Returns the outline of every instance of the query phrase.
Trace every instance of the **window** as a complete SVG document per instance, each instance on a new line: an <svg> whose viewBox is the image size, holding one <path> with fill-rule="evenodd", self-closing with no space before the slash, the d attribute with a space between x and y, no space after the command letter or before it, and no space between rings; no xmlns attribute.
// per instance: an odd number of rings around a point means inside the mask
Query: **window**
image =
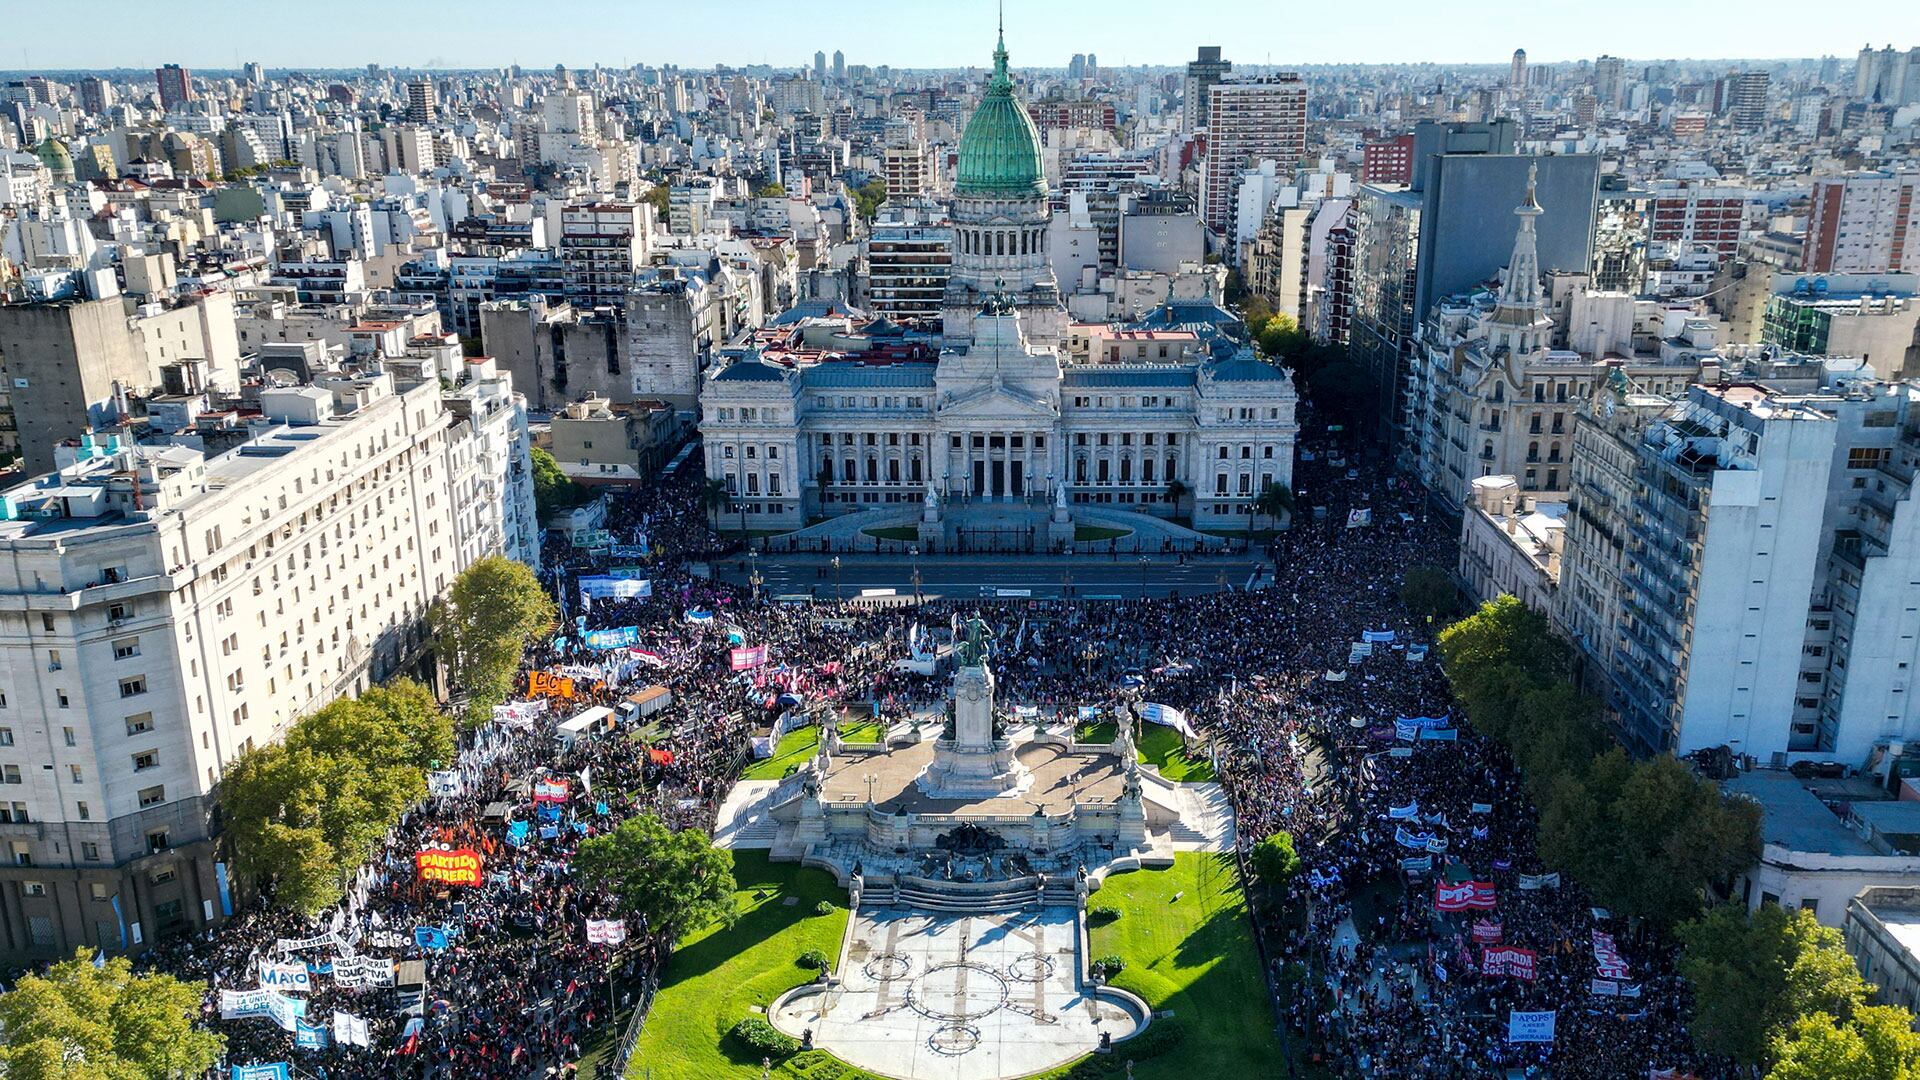
<svg viewBox="0 0 1920 1080"><path fill-rule="evenodd" d="M97 842L86 841L81 844L82 857L87 861L100 861L100 850ZM93 900L106 900L106 887L103 883L95 882L91 884L90 892Z"/></svg>
<svg viewBox="0 0 1920 1080"><path fill-rule="evenodd" d="M164 786L155 786L139 791L138 796L138 805L143 808L153 806L165 802L166 798Z"/></svg>
<svg viewBox="0 0 1920 1080"><path fill-rule="evenodd" d="M163 829L147 833L147 849L150 854L160 853L166 850L169 846L168 831Z"/></svg>
<svg viewBox="0 0 1920 1080"><path fill-rule="evenodd" d="M135 772L143 771L159 767L158 752L150 750L132 755L133 768Z"/></svg>
<svg viewBox="0 0 1920 1080"><path fill-rule="evenodd" d="M148 712L131 715L125 718L126 731L129 736L146 733L153 730L153 713Z"/></svg>
<svg viewBox="0 0 1920 1080"><path fill-rule="evenodd" d="M64 744L68 747L73 747L77 745L77 739L75 729L70 726L63 726L62 731Z"/></svg>
<svg viewBox="0 0 1920 1080"><path fill-rule="evenodd" d="M5 727L0 727L0 747L5 747L14 745L14 737L11 728Z"/></svg>
<svg viewBox="0 0 1920 1080"><path fill-rule="evenodd" d="M46 887L43 882L35 881L25 881L22 886L24 895L31 897L44 897L46 894Z"/></svg>
<svg viewBox="0 0 1920 1080"><path fill-rule="evenodd" d="M90 811L90 807L88 803L84 801L76 801L77 819L83 821L91 820Z"/></svg>
<svg viewBox="0 0 1920 1080"><path fill-rule="evenodd" d="M18 785L23 783L21 771L17 764L0 764L0 783Z"/></svg>
<svg viewBox="0 0 1920 1080"><path fill-rule="evenodd" d="M84 783L84 774L82 768L78 765L69 765L70 779L73 784L80 784Z"/></svg>
<svg viewBox="0 0 1920 1080"><path fill-rule="evenodd" d="M0 802L0 823L30 823L31 819L25 802Z"/></svg>
<svg viewBox="0 0 1920 1080"><path fill-rule="evenodd" d="M123 621L131 617L133 609L132 602L121 602L108 605L107 616L110 622L118 622Z"/></svg>
<svg viewBox="0 0 1920 1080"><path fill-rule="evenodd" d="M147 692L146 681L144 675L121 680L119 684L120 696L124 698L141 695Z"/></svg>
<svg viewBox="0 0 1920 1080"><path fill-rule="evenodd" d="M121 660L136 657L140 655L139 639L136 637L117 640L113 644L113 655L116 660Z"/></svg>

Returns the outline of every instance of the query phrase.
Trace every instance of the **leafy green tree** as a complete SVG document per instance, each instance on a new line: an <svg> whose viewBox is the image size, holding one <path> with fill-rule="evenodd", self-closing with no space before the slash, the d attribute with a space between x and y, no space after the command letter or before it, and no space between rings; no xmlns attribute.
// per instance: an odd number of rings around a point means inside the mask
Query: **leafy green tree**
<svg viewBox="0 0 1920 1080"><path fill-rule="evenodd" d="M532 467L537 515L543 523L556 513L571 508L580 502L581 494L578 485L562 471L556 460L548 451L536 447L531 450Z"/></svg>
<svg viewBox="0 0 1920 1080"><path fill-rule="evenodd" d="M1430 621L1446 618L1459 610L1459 591L1446 569L1436 566L1416 566L1404 572L1399 593L1403 602L1412 614L1426 617Z"/></svg>
<svg viewBox="0 0 1920 1080"><path fill-rule="evenodd" d="M1775 1061L1765 1080L1915 1080L1920 1077L1920 1037L1912 1030L1913 1014L1899 1007L1867 1006L1858 1010L1851 1021L1842 1024L1831 1014L1817 1013L1796 1019L1790 1029L1774 1039L1770 1048Z"/></svg>
<svg viewBox="0 0 1920 1080"><path fill-rule="evenodd" d="M858 217L863 221L869 222L873 220L879 207L887 198L887 189L883 179L875 178L852 192Z"/></svg>
<svg viewBox="0 0 1920 1080"><path fill-rule="evenodd" d="M651 205L655 212L655 221L665 222L669 215L669 208L671 188L667 183L657 183L641 196L641 200Z"/></svg>
<svg viewBox="0 0 1920 1080"><path fill-rule="evenodd" d="M1269 481L1256 496L1252 508L1255 518L1266 517L1277 527L1283 518L1290 516L1294 506L1294 494L1288 486L1277 481Z"/></svg>
<svg viewBox="0 0 1920 1080"><path fill-rule="evenodd" d="M1675 929L1682 951L1678 967L1693 989L1693 1014L1688 1028L1696 1045L1704 1052L1729 1058L1744 1065L1758 1065L1768 1052L1769 1039L1792 1018L1786 1012L1787 974L1800 943L1792 931L1792 915L1777 905L1765 904L1749 915L1737 904L1720 905Z"/></svg>
<svg viewBox="0 0 1920 1080"><path fill-rule="evenodd" d="M1612 747L1612 737L1599 718L1600 702L1565 682L1526 692L1515 705L1507 736L1508 744L1536 801L1543 800L1558 777L1583 773L1598 756Z"/></svg>
<svg viewBox="0 0 1920 1080"><path fill-rule="evenodd" d="M1292 835L1284 831L1276 831L1258 842L1251 852L1250 861L1256 877L1271 890L1283 888L1300 871L1302 863L1296 851Z"/></svg>
<svg viewBox="0 0 1920 1080"><path fill-rule="evenodd" d="M1446 628L1439 637L1438 646L1449 675L1456 682L1473 678L1496 665L1515 664L1530 678L1541 684L1566 677L1568 656L1566 646L1554 635L1546 618L1509 593L1483 603L1476 612Z"/></svg>
<svg viewBox="0 0 1920 1080"><path fill-rule="evenodd" d="M736 888L731 851L715 847L707 833L696 829L671 830L661 819L650 813L626 820L612 832L590 838L581 844L574 862L587 888L612 894L625 918L640 920L645 935L657 945L669 946L688 933L717 922L731 925L737 915L733 894Z"/></svg>
<svg viewBox="0 0 1920 1080"><path fill-rule="evenodd" d="M441 711L431 692L417 680L401 679L371 688L356 699L336 701L295 725L284 740L291 751L307 750L322 755L362 759L424 771L451 758L454 748L453 720Z"/></svg>
<svg viewBox="0 0 1920 1080"><path fill-rule="evenodd" d="M467 715L470 720L484 717L511 692L529 637L552 627L557 609L529 567L497 554L478 560L459 575L445 598L434 606L432 623L452 684L468 695Z"/></svg>
<svg viewBox="0 0 1920 1080"><path fill-rule="evenodd" d="M1266 298L1258 294L1252 294L1247 297L1242 307L1242 318L1246 326L1250 338L1257 342L1261 332L1269 320L1274 317L1274 311Z"/></svg>
<svg viewBox="0 0 1920 1080"><path fill-rule="evenodd" d="M1301 329L1293 316L1285 313L1275 313L1265 320L1259 330L1256 339L1263 355L1293 368L1313 344L1311 336Z"/></svg>
<svg viewBox="0 0 1920 1080"><path fill-rule="evenodd" d="M1173 511L1177 516L1180 512L1182 502L1191 494L1191 487L1177 477L1167 480L1164 490L1165 499L1173 506Z"/></svg>
<svg viewBox="0 0 1920 1080"><path fill-rule="evenodd" d="M720 519L722 515L733 510L736 503L725 481L717 478L711 478L706 481L701 494L701 502L714 521L716 533L720 530ZM741 531L745 533L744 510L741 515Z"/></svg>
<svg viewBox="0 0 1920 1080"><path fill-rule="evenodd" d="M770 182L756 189L755 194L756 198L784 198L787 193L783 185L776 182Z"/></svg>
<svg viewBox="0 0 1920 1080"><path fill-rule="evenodd" d="M12 991L0 996L0 1027L7 1037L0 1044L0 1075L15 1080L179 1080L201 1076L217 1062L226 1047L224 1037L196 1026L203 988L163 974L134 975L129 960L116 956L97 969L84 948L71 958L52 965L44 975L24 975Z"/></svg>

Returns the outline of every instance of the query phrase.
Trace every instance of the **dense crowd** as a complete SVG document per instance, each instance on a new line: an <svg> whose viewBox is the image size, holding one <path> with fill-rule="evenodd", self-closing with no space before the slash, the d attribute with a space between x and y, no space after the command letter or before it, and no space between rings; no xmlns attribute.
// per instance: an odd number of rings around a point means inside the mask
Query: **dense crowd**
<svg viewBox="0 0 1920 1080"><path fill-rule="evenodd" d="M1261 906L1256 916L1294 1043L1343 1074L1402 1077L1479 1077L1546 1063L1558 1077L1644 1077L1654 1070L1715 1074L1691 1053L1683 1025L1685 1000L1667 950L1590 906L1575 883L1547 878L1534 853L1534 813L1505 752L1452 721L1450 691L1429 649L1434 628L1409 616L1396 591L1406 568L1450 563L1453 539L1412 491L1390 477L1363 480L1330 445L1309 445L1296 476L1301 523L1270 546L1273 587L1121 603L1002 603L983 612L995 626L999 701L1029 717L1121 716L1130 700L1151 700L1184 710L1207 743L1236 809L1242 851L1279 829L1292 834L1304 865L1288 902ZM618 945L588 942L586 922L612 914L573 879L569 860L579 843L644 810L680 826L708 828L755 735L783 712L845 707L893 718L939 706L947 678L910 671L900 662L980 605L947 599L898 608L764 603L710 575L737 556L710 533L700 507L697 462L646 494L611 498L606 528L621 545L645 543L649 595L583 600L575 581L606 569L608 555L549 541L545 571L565 614L558 633L528 650L527 670L569 677L573 694L539 715L521 708L465 738L458 793L433 796L398 825L341 910L310 921L254 908L206 938L173 943L155 958L164 968L208 980L207 1015L229 1038L233 1062L289 1060L316 1076L506 1078L569 1070L594 1031L639 995L661 959L634 934ZM253 987L263 964L294 956L318 965L358 953L398 960L402 986L352 989L316 974L303 1023L327 1029L326 1049L305 1049L269 1018L218 1019L222 990ZM613 705L650 683L672 695L643 738L562 739L556 724L590 705ZM475 850L484 858L485 883L468 889L419 882L413 855L430 846ZM1492 885L1491 907L1437 911L1435 886ZM1552 1042L1509 1042L1510 1012L1554 1012ZM1530 952L1529 972L1482 973L1486 945ZM369 1021L369 1047L341 1046L330 1036L335 1011ZM584 631L635 627L633 648L589 649ZM1594 932L1606 933L1626 970L1598 971ZM767 664L736 672L731 648L766 644ZM444 949L416 941L417 927L453 929ZM566 793L536 804L529 792L556 779ZM292 951L277 945L328 934L331 944ZM1343 528L1352 509L1371 510L1371 527ZM1403 717L1444 737L1409 736Z"/></svg>

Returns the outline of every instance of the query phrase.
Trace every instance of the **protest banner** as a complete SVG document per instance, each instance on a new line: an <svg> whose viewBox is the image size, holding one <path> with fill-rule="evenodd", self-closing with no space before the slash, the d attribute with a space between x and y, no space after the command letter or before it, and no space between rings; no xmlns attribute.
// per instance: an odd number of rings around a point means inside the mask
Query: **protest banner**
<svg viewBox="0 0 1920 1080"><path fill-rule="evenodd" d="M483 882L482 857L471 848L455 849L423 849L416 854L417 876L423 881L431 881L454 885L477 887Z"/></svg>
<svg viewBox="0 0 1920 1080"><path fill-rule="evenodd" d="M1483 974L1491 976L1507 976L1530 982L1535 981L1537 954L1532 950L1506 945L1487 945L1482 948L1481 970Z"/></svg>
<svg viewBox="0 0 1920 1080"><path fill-rule="evenodd" d="M1557 1010L1542 1011L1510 1011L1507 1040L1510 1043L1550 1043L1554 1040Z"/></svg>
<svg viewBox="0 0 1920 1080"><path fill-rule="evenodd" d="M730 665L732 670L741 671L764 666L768 660L768 649L765 644L751 647L740 646L729 650Z"/></svg>
<svg viewBox="0 0 1920 1080"><path fill-rule="evenodd" d="M307 992L312 989L311 972L306 964L299 962L285 963L261 962L258 974L258 986L263 989L291 992Z"/></svg>

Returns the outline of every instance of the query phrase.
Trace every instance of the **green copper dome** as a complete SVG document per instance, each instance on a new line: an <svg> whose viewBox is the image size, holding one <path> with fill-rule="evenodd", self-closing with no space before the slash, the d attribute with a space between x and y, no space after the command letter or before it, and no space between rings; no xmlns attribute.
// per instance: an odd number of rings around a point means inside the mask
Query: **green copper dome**
<svg viewBox="0 0 1920 1080"><path fill-rule="evenodd" d="M1008 68L1008 58L1002 37L994 52L994 71L980 105L968 123L961 140L955 183L956 194L995 197L1042 195L1046 194L1039 133L1029 114L1015 96Z"/></svg>

